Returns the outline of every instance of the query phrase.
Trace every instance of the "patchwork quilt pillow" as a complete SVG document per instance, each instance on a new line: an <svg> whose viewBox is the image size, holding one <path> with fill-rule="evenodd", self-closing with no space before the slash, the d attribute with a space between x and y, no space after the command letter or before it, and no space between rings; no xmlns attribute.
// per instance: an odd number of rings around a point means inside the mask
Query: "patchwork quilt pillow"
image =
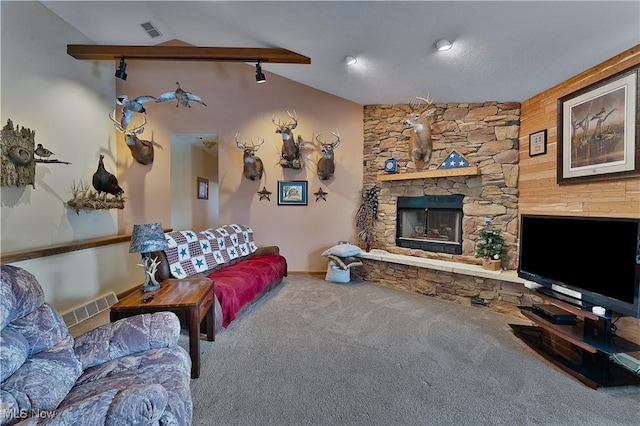
<svg viewBox="0 0 640 426"><path fill-rule="evenodd" d="M169 232L165 234L169 247L165 250L171 274L174 278L185 278L195 274L208 271L242 257L248 256L257 250L253 237L253 230L247 226L235 224L231 224L214 229L210 229L200 232L196 232L189 230Z"/></svg>

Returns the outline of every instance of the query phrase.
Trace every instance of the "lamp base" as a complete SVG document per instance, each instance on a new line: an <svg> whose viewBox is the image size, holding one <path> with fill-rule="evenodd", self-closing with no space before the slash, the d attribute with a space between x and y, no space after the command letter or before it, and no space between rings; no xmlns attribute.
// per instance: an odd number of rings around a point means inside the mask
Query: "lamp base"
<svg viewBox="0 0 640 426"><path fill-rule="evenodd" d="M155 291L160 289L160 285L155 278L156 277L150 277L147 273L145 281L142 286L142 291L145 292L150 292Z"/></svg>
<svg viewBox="0 0 640 426"><path fill-rule="evenodd" d="M155 283L155 284L149 281L147 282L145 282L142 286L142 291L145 292L150 292L155 291L160 289L160 285L157 283Z"/></svg>

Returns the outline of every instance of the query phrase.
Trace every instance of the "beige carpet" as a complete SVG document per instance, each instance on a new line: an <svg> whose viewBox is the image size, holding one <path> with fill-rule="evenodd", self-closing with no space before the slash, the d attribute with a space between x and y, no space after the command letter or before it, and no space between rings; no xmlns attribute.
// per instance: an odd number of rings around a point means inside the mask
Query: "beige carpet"
<svg viewBox="0 0 640 426"><path fill-rule="evenodd" d="M215 343L201 339L201 377L191 382L194 405L193 425L515 425L640 425L640 387L590 389L544 360L513 335L508 324L524 321L477 306L467 307L430 297L360 282L345 284L328 283L320 277L293 276L217 335ZM189 344L184 330L179 343L186 349Z"/></svg>

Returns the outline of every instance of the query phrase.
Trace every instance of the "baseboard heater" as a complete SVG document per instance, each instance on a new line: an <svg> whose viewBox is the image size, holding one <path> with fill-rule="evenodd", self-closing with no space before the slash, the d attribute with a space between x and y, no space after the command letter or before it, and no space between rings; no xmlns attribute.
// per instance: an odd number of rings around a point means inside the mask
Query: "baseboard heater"
<svg viewBox="0 0 640 426"><path fill-rule="evenodd" d="M532 304L532 312L550 321L555 324L562 325L574 325L577 323L577 319L576 315L570 313L554 305L550 304Z"/></svg>
<svg viewBox="0 0 640 426"><path fill-rule="evenodd" d="M81 306L73 309L62 314L63 320L68 327L75 325L95 315L108 309L118 301L117 297L113 291L108 293L90 301Z"/></svg>

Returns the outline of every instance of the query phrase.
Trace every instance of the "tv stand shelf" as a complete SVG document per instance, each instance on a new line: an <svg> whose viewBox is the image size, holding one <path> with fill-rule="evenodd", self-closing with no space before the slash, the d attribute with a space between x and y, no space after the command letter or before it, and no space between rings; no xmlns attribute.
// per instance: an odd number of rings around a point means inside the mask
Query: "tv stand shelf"
<svg viewBox="0 0 640 426"><path fill-rule="evenodd" d="M577 321L575 325L563 325L557 324L533 311L531 307L520 307L522 314L537 325L531 326L511 324L514 334L548 360L588 386L595 388L601 386L640 385L640 376L633 373L610 361L610 355L616 353L640 351L640 345L615 335L611 331L611 317L600 317L586 310L546 297L542 297L546 302L551 303L577 316Z"/></svg>

